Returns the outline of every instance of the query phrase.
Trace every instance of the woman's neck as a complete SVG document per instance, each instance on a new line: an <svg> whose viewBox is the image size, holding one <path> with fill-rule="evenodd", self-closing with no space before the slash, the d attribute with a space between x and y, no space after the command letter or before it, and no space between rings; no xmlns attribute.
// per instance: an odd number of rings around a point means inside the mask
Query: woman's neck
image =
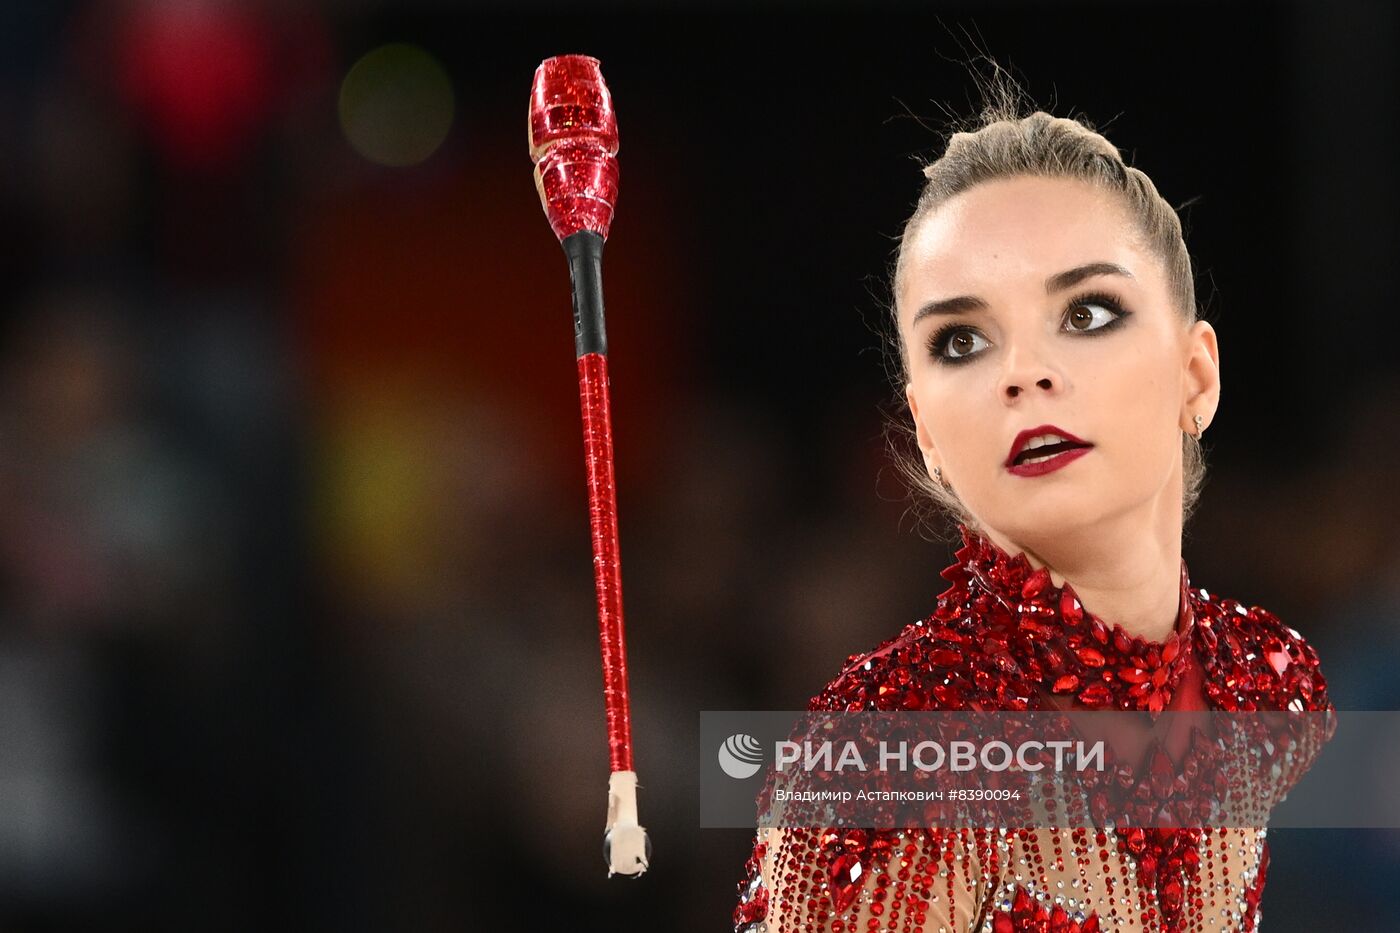
<svg viewBox="0 0 1400 933"><path fill-rule="evenodd" d="M1117 623L1129 634L1156 643L1164 642L1175 629L1180 607L1181 567L1181 514L1178 506L1174 528L1170 514L1144 522L1141 513L1131 513L1081 529L1058 530L1042 539L1019 541L983 524L981 531L1011 556L1023 551L1033 568L1048 567L1054 586L1071 585L1085 608L1107 623Z"/></svg>

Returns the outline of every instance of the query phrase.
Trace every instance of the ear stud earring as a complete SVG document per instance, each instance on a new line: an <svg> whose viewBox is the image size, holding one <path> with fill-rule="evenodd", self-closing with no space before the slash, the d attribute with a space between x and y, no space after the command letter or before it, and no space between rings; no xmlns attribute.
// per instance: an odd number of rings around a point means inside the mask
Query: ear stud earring
<svg viewBox="0 0 1400 933"><path fill-rule="evenodd" d="M1193 418L1196 429L1196 438L1200 438L1203 432L1203 415L1197 414Z"/></svg>

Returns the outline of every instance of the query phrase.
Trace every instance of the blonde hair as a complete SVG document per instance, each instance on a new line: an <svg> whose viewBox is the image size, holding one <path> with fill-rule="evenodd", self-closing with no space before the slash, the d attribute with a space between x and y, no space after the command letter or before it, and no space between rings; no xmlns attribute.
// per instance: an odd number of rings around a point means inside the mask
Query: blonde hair
<svg viewBox="0 0 1400 933"><path fill-rule="evenodd" d="M1187 327L1198 319L1192 266L1177 211L1161 196L1147 174L1125 163L1118 149L1084 119L1056 117L1039 109L1027 114L1026 95L1005 71L997 65L990 80L974 75L984 102L980 115L951 134L942 155L922 168L926 179L914 211L903 226L891 276L890 337L897 365L893 367L894 409L887 432L897 468L909 485L916 512L921 519L934 518L940 511L946 518L975 527L977 523L954 493L932 480L922 459L907 408L905 388L909 380L909 359L900 333L897 303L903 280L907 247L917 227L949 199L984 182L1020 176L1076 179L1114 193L1125 206L1146 251L1162 260L1172 301ZM1183 432L1183 524L1194 510L1204 481L1205 463L1201 443L1192 433ZM925 506L933 504L935 515L928 515Z"/></svg>

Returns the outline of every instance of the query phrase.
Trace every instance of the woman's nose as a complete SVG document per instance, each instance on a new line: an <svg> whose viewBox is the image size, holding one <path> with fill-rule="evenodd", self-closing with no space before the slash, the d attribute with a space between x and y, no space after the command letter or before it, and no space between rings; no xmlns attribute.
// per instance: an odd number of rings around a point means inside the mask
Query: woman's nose
<svg viewBox="0 0 1400 933"><path fill-rule="evenodd" d="M1059 391L1062 384L1061 377L1045 359L1031 348L1022 346L1009 349L1005 357L1005 362L1000 381L999 392L1004 401L1011 402L1024 392L1035 389L1049 393Z"/></svg>

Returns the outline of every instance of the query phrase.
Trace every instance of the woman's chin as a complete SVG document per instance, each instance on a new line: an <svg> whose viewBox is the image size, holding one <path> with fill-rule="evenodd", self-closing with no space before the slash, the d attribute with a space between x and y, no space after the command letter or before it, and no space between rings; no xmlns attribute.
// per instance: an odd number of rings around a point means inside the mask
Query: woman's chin
<svg viewBox="0 0 1400 933"><path fill-rule="evenodd" d="M1032 540L1047 534L1061 534L1067 530L1093 524L1102 517L1104 501L1084 488L1061 487L1056 489L1040 489L1031 495L1021 495L992 511L1005 517L1005 525L1000 525L993 519L992 524L1023 540Z"/></svg>

